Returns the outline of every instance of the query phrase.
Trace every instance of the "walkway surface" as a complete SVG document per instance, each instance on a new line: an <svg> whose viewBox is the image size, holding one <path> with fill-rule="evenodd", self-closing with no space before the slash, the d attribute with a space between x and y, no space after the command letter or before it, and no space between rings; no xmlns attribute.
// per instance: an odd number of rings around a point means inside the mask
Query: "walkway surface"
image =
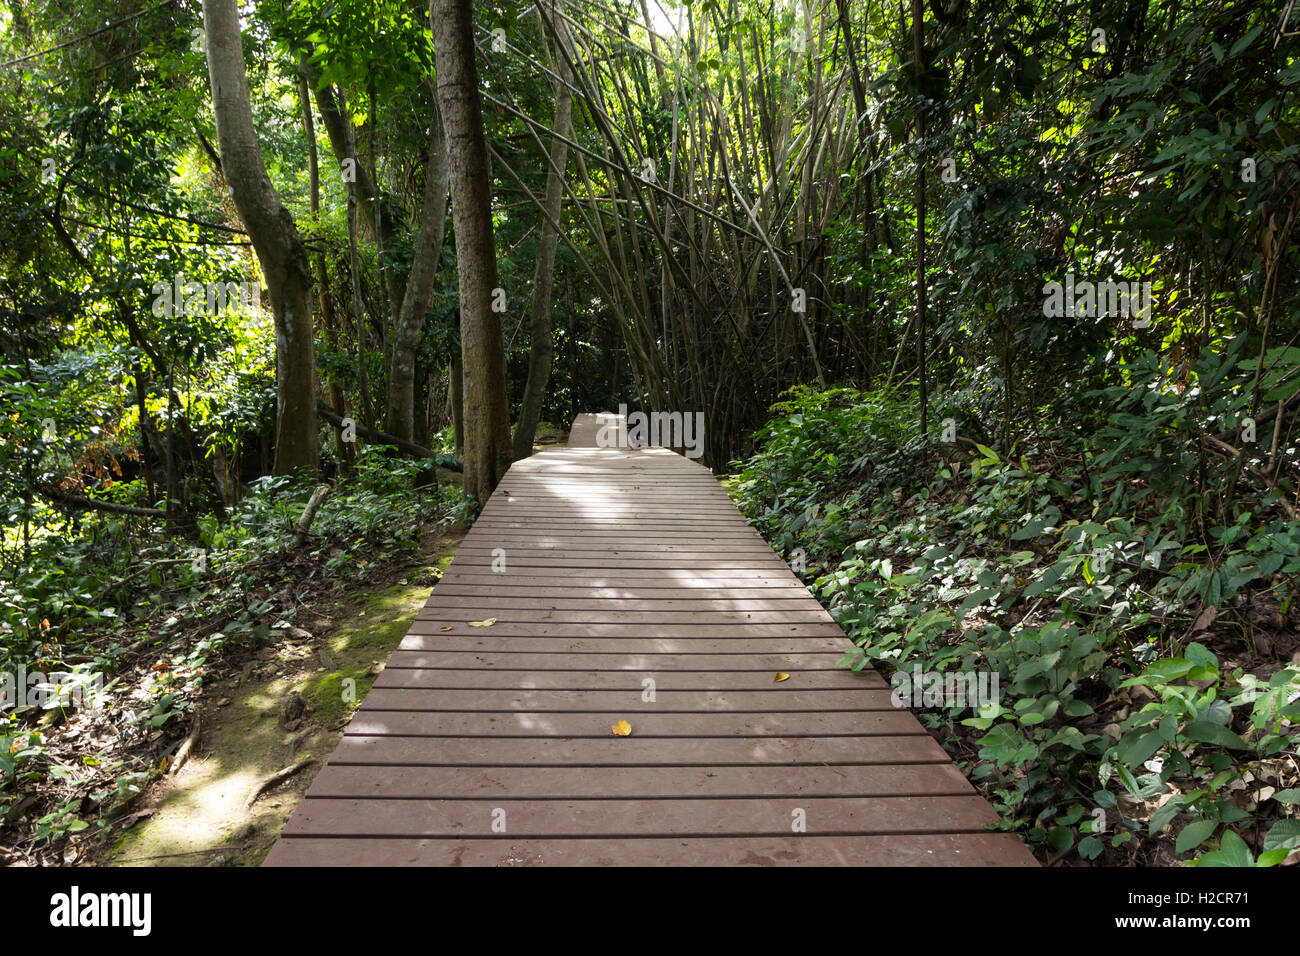
<svg viewBox="0 0 1300 956"><path fill-rule="evenodd" d="M834 667L849 643L840 628L735 508L710 471L669 450L596 448L596 415L576 422L568 445L516 462L491 498L398 650L393 655L267 858L266 865L1035 865L1017 837L983 829L997 817L910 712L892 707L886 682L872 670L856 674ZM621 720L631 725L628 737L611 732Z"/></svg>

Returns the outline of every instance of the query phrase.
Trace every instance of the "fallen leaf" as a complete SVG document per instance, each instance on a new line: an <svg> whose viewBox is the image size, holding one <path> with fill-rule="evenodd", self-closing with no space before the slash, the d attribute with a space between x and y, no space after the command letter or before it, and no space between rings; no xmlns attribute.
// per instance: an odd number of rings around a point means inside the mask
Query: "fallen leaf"
<svg viewBox="0 0 1300 956"><path fill-rule="evenodd" d="M453 630L453 626L444 626L440 628L440 631L445 632Z"/></svg>
<svg viewBox="0 0 1300 956"><path fill-rule="evenodd" d="M610 727L614 735L626 737L630 735L632 731L631 724L625 720L621 720Z"/></svg>
<svg viewBox="0 0 1300 956"><path fill-rule="evenodd" d="M481 621L474 621L468 622L469 626L478 627L489 627L495 624L497 619L495 618L489 618Z"/></svg>
<svg viewBox="0 0 1300 956"><path fill-rule="evenodd" d="M782 672L778 672L774 678L774 682L782 682L789 679L790 675L787 673Z"/></svg>

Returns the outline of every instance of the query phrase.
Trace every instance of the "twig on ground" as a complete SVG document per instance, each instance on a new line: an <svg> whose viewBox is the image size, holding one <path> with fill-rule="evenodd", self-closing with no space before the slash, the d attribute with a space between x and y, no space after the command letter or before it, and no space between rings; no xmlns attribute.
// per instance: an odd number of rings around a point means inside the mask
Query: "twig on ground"
<svg viewBox="0 0 1300 956"><path fill-rule="evenodd" d="M251 809L261 795L275 786L316 762L315 757L304 757L296 763L286 767L272 774L255 786L245 804L245 809Z"/></svg>
<svg viewBox="0 0 1300 956"><path fill-rule="evenodd" d="M176 775L188 759L200 736L200 716L196 713L189 733L178 749L171 766L170 775Z"/></svg>

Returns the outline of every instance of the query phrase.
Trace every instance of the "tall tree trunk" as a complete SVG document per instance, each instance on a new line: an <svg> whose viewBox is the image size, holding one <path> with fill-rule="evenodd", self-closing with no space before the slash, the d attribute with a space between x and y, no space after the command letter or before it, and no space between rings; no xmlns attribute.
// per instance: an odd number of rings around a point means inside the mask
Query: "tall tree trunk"
<svg viewBox="0 0 1300 956"><path fill-rule="evenodd" d="M237 0L204 0L203 11L207 57L216 128L224 173L240 216L252 242L268 284L276 331L277 420L274 470L278 475L320 467L318 458L311 295L312 282L307 253L292 218L276 192L267 175L253 123L242 49Z"/></svg>
<svg viewBox="0 0 1300 956"><path fill-rule="evenodd" d="M403 299L395 324L388 380L386 422L389 433L408 441L412 440L414 432L415 386L416 356L443 244L447 203L448 169L444 134L435 96L430 118L429 158L426 164L421 223Z"/></svg>
<svg viewBox="0 0 1300 956"><path fill-rule="evenodd" d="M447 142L458 273L464 388L464 425L463 488L467 495L485 503L512 461L502 332L499 315L490 308L498 282L492 226L489 172L472 32L472 0L430 0L435 43L438 94Z"/></svg>
<svg viewBox="0 0 1300 956"><path fill-rule="evenodd" d="M431 113L427 162L419 232L415 242L409 275L403 287L388 253L400 239L392 221L383 217L380 204L382 195L374 170L376 150L372 126L369 167L358 152L350 120L328 84L316 90L316 101L337 161L353 160L355 176L348 189L357 195L357 205L378 247L392 313L393 333L384 342L385 364L388 375L385 409L385 426L391 434L409 441L413 435L415 359L444 239L447 198L448 170L442 121L437 107L436 90Z"/></svg>
<svg viewBox="0 0 1300 956"><path fill-rule="evenodd" d="M927 91L923 26L923 9L921 0L912 0L912 25L914 52L914 75L918 100L916 122L917 135L916 210L917 316L917 368L919 383L920 429L923 436L928 428L928 400L926 366L926 349L927 345L926 322L927 291L926 286L926 159L924 153L925 121L924 113Z"/></svg>
<svg viewBox="0 0 1300 956"><path fill-rule="evenodd" d="M452 361L449 373L449 397L453 430L453 437L454 447L457 453L463 453L464 443L464 431L463 418L464 404L462 362L460 356L455 356Z"/></svg>
<svg viewBox="0 0 1300 956"><path fill-rule="evenodd" d="M308 72L307 58L304 53L299 60L299 99L308 154L309 176L309 207L314 219L320 210L320 191L319 164ZM331 348L335 350L339 348L338 324L333 308L328 286L328 273L324 252L318 250L312 260L315 270L318 305L322 320L322 329ZM352 443L343 441L343 428L334 427L334 447L337 458L351 467L353 454ZM331 380L328 386L331 407L341 416L347 416L344 392L338 382Z"/></svg>
<svg viewBox="0 0 1300 956"><path fill-rule="evenodd" d="M380 213L381 192L376 175L360 154L350 116L347 112L347 100L341 87L337 98L332 86L326 84L316 89L315 96L318 109L335 157L340 166L345 160L352 160L353 177L348 188L357 194L359 212L371 236L375 239L390 305L396 309L403 300L404 293L397 271L386 257L386 251L394 248L399 238L392 222ZM309 72L308 79L319 84L319 73ZM372 138L371 156L374 151Z"/></svg>
<svg viewBox="0 0 1300 956"><path fill-rule="evenodd" d="M533 282L531 308L531 340L529 366L519 417L513 436L513 457L517 460L531 456L534 437L549 380L553 353L551 314L551 293L558 234L552 224L559 221L569 140L572 130L572 73L569 64L567 33L562 21L560 0L552 2L552 18L557 48L555 60L557 65L556 105L545 201L546 213L543 218Z"/></svg>

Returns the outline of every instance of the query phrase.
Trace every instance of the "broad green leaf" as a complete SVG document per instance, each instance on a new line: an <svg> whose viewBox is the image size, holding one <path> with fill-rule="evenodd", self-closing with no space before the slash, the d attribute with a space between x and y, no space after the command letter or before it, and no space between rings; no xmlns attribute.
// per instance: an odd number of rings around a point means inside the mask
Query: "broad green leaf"
<svg viewBox="0 0 1300 956"><path fill-rule="evenodd" d="M1176 843L1176 853L1180 855L1198 847L1216 831L1219 822L1212 819L1199 819L1190 823L1179 833Z"/></svg>
<svg viewBox="0 0 1300 956"><path fill-rule="evenodd" d="M1196 866L1211 867L1252 867L1254 863L1254 858L1245 842L1238 834L1231 830L1226 830L1221 838L1220 849L1205 855L1196 861Z"/></svg>
<svg viewBox="0 0 1300 956"><path fill-rule="evenodd" d="M1274 824L1265 837L1263 847L1265 851L1280 849L1292 850L1300 849L1300 820L1292 819L1281 820Z"/></svg>
<svg viewBox="0 0 1300 956"><path fill-rule="evenodd" d="M1249 745L1238 735L1225 727L1202 720L1190 721L1183 729L1183 736L1191 740L1218 745L1226 748L1244 750L1249 749Z"/></svg>

